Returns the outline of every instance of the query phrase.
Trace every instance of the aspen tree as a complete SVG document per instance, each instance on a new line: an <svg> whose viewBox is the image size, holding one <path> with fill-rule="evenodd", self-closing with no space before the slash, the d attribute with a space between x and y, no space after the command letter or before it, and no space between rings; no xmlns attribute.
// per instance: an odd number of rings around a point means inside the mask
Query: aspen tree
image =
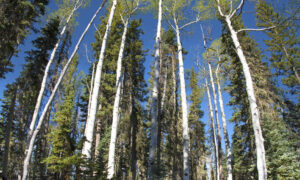
<svg viewBox="0 0 300 180"><path fill-rule="evenodd" d="M124 50L126 41L128 26L130 19L131 15L137 10L139 5L139 1L137 0L135 5L129 8L126 0L127 7L123 3L125 14L124 18L121 14L122 23L123 21L124 28L121 41L120 49L118 57L116 75L116 93L113 110L113 117L111 135L109 150L108 165L108 174L107 179L112 179L114 175L115 157L115 149L117 138L117 133L119 121L119 106L121 95L121 85L123 81L122 64L124 54Z"/></svg>
<svg viewBox="0 0 300 180"><path fill-rule="evenodd" d="M217 180L220 180L219 163L220 163L219 161L219 157L218 150L219 152L217 141L217 137L215 131L215 124L214 120L213 109L211 99L210 91L207 80L205 77L205 82L208 99L209 109L209 116L211 120L213 133L214 145L215 150L216 166Z"/></svg>
<svg viewBox="0 0 300 180"><path fill-rule="evenodd" d="M155 164L156 156L155 158L157 143L157 134L158 132L157 127L158 107L158 103L159 75L159 63L160 53L161 33L162 13L162 0L159 0L158 9L158 18L157 31L155 45L155 50L154 71L154 79L152 93L152 98L151 119L151 137L149 151L148 170L147 175L148 179L154 179L155 168Z"/></svg>
<svg viewBox="0 0 300 180"><path fill-rule="evenodd" d="M216 121L217 127L217 131L218 149L218 161L221 162L222 158L221 136L221 132L219 118L218 109L217 98L216 94L214 78L212 70L211 63L209 57L206 39L203 29L201 24L201 28L202 34L204 47L206 51L207 60L208 64L210 81L212 89L213 96L214 102L214 108ZM219 163L219 167L220 177L222 180L222 165L223 164Z"/></svg>
<svg viewBox="0 0 300 180"><path fill-rule="evenodd" d="M79 39L72 53L62 71L49 98L45 106L39 119L38 124L32 135L30 139L29 145L26 151L26 155L24 161L23 169L23 173L22 180L26 180L28 175L28 168L33 149L34 143L37 135L41 127L46 114L49 107L52 102L60 84L64 76L78 49L81 42L89 28L92 23L104 5L104 3L107 1L105 0L104 0L96 11L92 18Z"/></svg>
<svg viewBox="0 0 300 180"><path fill-rule="evenodd" d="M92 143L93 139L96 116L99 92L101 79L102 69L107 42L111 28L111 26L113 19L117 3L117 0L113 0L112 2L112 6L110 12L109 18L106 26L106 30L103 39L101 49L97 66L95 73L95 76L93 88L91 89L92 93L92 95L88 117L86 123L85 131L84 133L85 139L82 150L82 155L86 157L84 158L90 159L91 157Z"/></svg>
<svg viewBox="0 0 300 180"><path fill-rule="evenodd" d="M45 69L44 74L41 85L41 87L36 103L34 111L30 125L29 130L27 137L28 142L29 141L35 128L36 122L40 108L42 101L49 73L50 68L54 59L56 52L59 46L61 40L65 33L70 21L72 18L76 10L77 11L79 9L83 2L82 0L75 0L72 8L59 35L59 37L53 49L48 61L47 65Z"/></svg>
<svg viewBox="0 0 300 180"><path fill-rule="evenodd" d="M183 125L182 123L183 131L183 171L184 169L183 176L185 180L186 180L190 178L189 158L189 148L190 140L189 133L188 116L187 101L185 83L184 71L183 54L183 49L181 41L181 36L180 34L182 29L188 26L198 22L200 19L199 15L197 16L195 20L189 22L182 25L181 25L186 15L182 13L184 8L186 8L190 6L190 1L180 0L176 1L165 1L164 4L164 8L166 9L167 15L166 13L166 18L169 24L174 30L176 33L177 44L177 48L179 67L180 86L181 90L181 97L182 115ZM199 14L202 13L204 19L203 11L200 11Z"/></svg>
<svg viewBox="0 0 300 180"><path fill-rule="evenodd" d="M225 14L223 10L226 2L218 0L216 2L218 14L223 18L227 25L231 34L231 38L233 42L236 49L237 54L242 65L243 71L245 77L247 94L248 95L249 103L252 119L253 128L255 137L256 153L257 163L257 167L259 178L259 180L267 180L267 171L265 153L264 141L261 128L260 121L260 113L258 108L257 101L255 95L254 87L250 69L245 56L238 37L238 33L242 31L252 30L256 31L257 30L265 30L270 28L256 29L245 29L235 30L232 24L232 20L237 14L237 12L241 10L244 4L244 0L241 0L236 8L233 8L233 4L232 0L230 2L230 6L229 13Z"/></svg>

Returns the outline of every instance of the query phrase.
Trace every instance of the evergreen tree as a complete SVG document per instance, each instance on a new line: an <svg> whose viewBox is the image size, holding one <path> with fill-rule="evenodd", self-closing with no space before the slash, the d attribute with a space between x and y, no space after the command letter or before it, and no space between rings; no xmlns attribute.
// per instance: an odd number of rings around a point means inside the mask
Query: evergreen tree
<svg viewBox="0 0 300 180"><path fill-rule="evenodd" d="M61 97L62 101L58 106L52 121L53 121L53 126L50 131L48 135L48 139L51 144L51 151L50 155L43 161L47 163L47 168L51 170L55 173L54 178L57 179L70 179L72 172L72 166L78 165L81 156L75 154L76 144L76 137L77 131L74 132L73 125L76 124L75 103L76 91L80 90L78 83L78 75L76 75L78 59L78 56L75 56L75 59L72 64L62 82Z"/></svg>
<svg viewBox="0 0 300 180"><path fill-rule="evenodd" d="M0 41L0 78L4 78L6 73L12 71L13 64L11 62L11 58L17 53L18 45L22 43L26 36L29 34L30 30L34 29L33 23L37 21L40 16L44 15L45 11L45 7L48 3L48 0L11 0L0 0L0 17L1 21L0 28L0 32L2 37Z"/></svg>
<svg viewBox="0 0 300 180"><path fill-rule="evenodd" d="M18 88L17 92L19 95L16 101L15 113L15 117L13 129L13 136L11 137L14 143L14 147L9 155L16 158L9 158L13 161L9 162L16 165L13 172L11 172L10 177L16 177L22 170L21 169L22 164L20 162L23 157L24 148L26 137L26 131L34 109L35 102L34 102L37 97L40 86L42 74L45 67L47 63L49 52L54 46L58 32L59 19L55 18L49 21L41 31L41 36L36 39L32 41L34 48L33 50L27 52L26 63L23 70L20 75L17 79L15 83Z"/></svg>
<svg viewBox="0 0 300 180"><path fill-rule="evenodd" d="M254 80L256 83L254 87L258 101L258 105L261 112L261 122L265 140L266 157L270 178L288 177L289 175L282 173L288 171L291 176L294 176L297 172L298 163L291 159L298 159L295 150L293 152L289 137L290 137L288 132L285 128L285 124L280 117L277 109L276 109L279 99L276 89L272 81L270 72L265 63L261 61L262 57L262 53L257 47L256 43L246 32L241 32L238 37L242 43L242 47L248 59L249 66ZM226 27L224 30L222 41L227 53L230 55L230 59L229 72L228 76L230 81L230 84L227 89L232 97L230 103L231 105L235 106L235 112L232 119L236 123L235 132L233 138L233 155L234 159L233 164L233 171L234 179L243 179L247 178L256 179L257 175L256 169L254 165L256 157L254 152L255 148L253 138L253 131L251 125L248 102L248 100L244 90L245 86L244 81L240 81L244 75L240 73L241 65L236 57L236 52L231 50L232 44L226 33ZM233 25L237 28L242 28L243 24L237 19ZM283 167L279 165L284 162L294 162L287 166ZM285 142L276 145L275 142ZM274 129L275 125L279 129ZM274 151L275 147L278 151Z"/></svg>
<svg viewBox="0 0 300 180"><path fill-rule="evenodd" d="M299 117L300 110L299 97L297 102L288 96L296 97L299 93L299 87L300 81L299 75L300 62L299 64L300 51L298 46L300 39L297 35L297 27L296 22L292 20L292 17L287 17L286 14L275 11L271 4L264 0L260 0L256 5L257 15L256 15L258 20L257 25L264 27L270 27L274 26L276 27L266 32L270 39L264 41L268 47L268 51L272 54L268 59L272 64L275 69L275 77L279 79L281 78L281 84L279 81L278 85L283 84L289 87L287 91L283 89L282 97L284 102L282 104L284 120L286 121L290 129L299 135L300 126L299 122L300 116Z"/></svg>
<svg viewBox="0 0 300 180"><path fill-rule="evenodd" d="M203 92L199 86L198 85L198 75L195 71L193 67L191 71L190 82L190 88L192 89L192 93L190 96L191 105L189 110L189 114L190 136L191 140L190 143L191 165L191 179L199 179L205 176L205 172L203 172L205 168L205 164L203 163L203 159L205 159L205 138L204 123L199 120L201 119L203 115L203 111L201 109L201 100L203 96Z"/></svg>
<svg viewBox="0 0 300 180"><path fill-rule="evenodd" d="M143 44L139 37L143 32L139 27L141 24L141 20L132 20L129 25L124 52L123 69L123 76L120 107L120 122L117 139L116 150L116 161L115 159L116 168L115 172L117 177L123 176L123 172L127 174L127 176L132 177L136 171L138 164L144 164L145 160L142 159L146 154L137 150L145 148L144 139L140 141L138 139L144 136L143 121L144 113L141 104L145 98L145 92L144 69L143 64L145 60L145 52L142 48ZM100 138L99 142L95 142L99 147L95 147L98 152L95 158L97 166L94 169L96 177L106 177L108 151L112 118L113 103L115 98L115 93L116 71L120 44L124 26L119 16L116 16L112 24L110 38L108 39L107 50L105 54L105 60L103 64L103 75L101 81L101 87L99 94L99 107L97 114L97 126L100 125L99 131L96 131L96 137L98 133L101 138ZM100 44L102 40L102 36L100 36L105 30L105 25L101 24L95 34L96 42L92 44L95 51L96 59L100 48ZM107 21L107 17L102 19L103 22Z"/></svg>

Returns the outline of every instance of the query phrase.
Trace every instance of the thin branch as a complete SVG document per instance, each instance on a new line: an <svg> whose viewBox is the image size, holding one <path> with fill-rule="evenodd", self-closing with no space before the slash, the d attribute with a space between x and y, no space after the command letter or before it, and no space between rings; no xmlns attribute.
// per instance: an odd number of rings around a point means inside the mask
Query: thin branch
<svg viewBox="0 0 300 180"><path fill-rule="evenodd" d="M88 63L92 64L90 63L92 63L89 58L88 53L88 49L86 44L84 44L86 55L86 56Z"/></svg>
<svg viewBox="0 0 300 180"><path fill-rule="evenodd" d="M162 14L166 17L165 18L170 26L175 30L177 29L172 25L172 24L169 19L166 15L165 13Z"/></svg>
<svg viewBox="0 0 300 180"><path fill-rule="evenodd" d="M123 24L125 25L125 21L122 14L120 12L120 17ZM126 20L127 20L127 19L126 18Z"/></svg>
<svg viewBox="0 0 300 180"><path fill-rule="evenodd" d="M220 1L218 0L217 0L217 4L218 10L221 16L224 17L225 17L224 13L223 13L220 5Z"/></svg>
<svg viewBox="0 0 300 180"><path fill-rule="evenodd" d="M277 26L271 26L273 27L268 27L259 29L255 28L247 28L238 30L237 33L244 31L263 31L272 29L276 27Z"/></svg>
<svg viewBox="0 0 300 180"><path fill-rule="evenodd" d="M195 20L188 23L187 23L179 28L180 30L184 28L185 28L185 27L198 22L200 21L200 17L198 16Z"/></svg>
<svg viewBox="0 0 300 180"><path fill-rule="evenodd" d="M244 0L241 0L241 1L238 7L232 11L229 15L230 18L240 9L242 8L244 4Z"/></svg>
<svg viewBox="0 0 300 180"><path fill-rule="evenodd" d="M131 12L132 15L138 8L139 10L139 4L140 0L135 0L136 4L136 6Z"/></svg>
<svg viewBox="0 0 300 180"><path fill-rule="evenodd" d="M94 28L95 28L99 36L100 39L101 37L101 33L98 28L97 28L95 24L94 23Z"/></svg>

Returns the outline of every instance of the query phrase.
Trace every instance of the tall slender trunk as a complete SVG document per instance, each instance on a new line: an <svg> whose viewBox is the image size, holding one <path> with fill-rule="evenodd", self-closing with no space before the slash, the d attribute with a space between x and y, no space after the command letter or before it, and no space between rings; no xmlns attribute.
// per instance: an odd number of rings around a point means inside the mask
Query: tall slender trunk
<svg viewBox="0 0 300 180"><path fill-rule="evenodd" d="M92 73L90 86L89 91L89 95L88 110L88 115L90 115L90 108L91 104L92 90L94 82L95 68L95 63L92 63Z"/></svg>
<svg viewBox="0 0 300 180"><path fill-rule="evenodd" d="M16 96L17 90L15 86L14 88L13 95L11 101L11 103L9 109L7 120L7 124L5 130L5 143L3 156L2 177L3 179L7 179L8 164L8 160L10 145L10 139L11 131L13 124L14 117L14 113L16 101Z"/></svg>
<svg viewBox="0 0 300 180"><path fill-rule="evenodd" d="M159 77L159 65L160 49L161 33L162 13L162 0L159 0L158 22L157 26L157 30L155 46L156 50L155 51L154 74L154 78L152 94L152 99L151 120L151 136L149 154L148 167L148 171L147 175L148 179L154 179L155 171L155 162L156 158L155 156L156 152L157 140L157 125L158 107L158 103Z"/></svg>
<svg viewBox="0 0 300 180"><path fill-rule="evenodd" d="M29 130L27 137L27 138L28 143L30 139L34 130L36 122L39 112L42 100L46 86L46 84L50 68L54 59L55 55L60 43L61 39L65 33L65 32L70 21L74 13L79 7L77 7L77 3L76 3L73 8L68 17L65 24L62 29L59 35L57 42L54 47L51 54L45 69L44 74L41 85L41 89L40 89L38 97L36 103L34 111L30 125Z"/></svg>
<svg viewBox="0 0 300 180"><path fill-rule="evenodd" d="M103 1L95 13L84 31L78 41L76 45L72 54L68 60L62 71L54 88L45 106L39 119L38 125L37 126L32 135L30 140L29 145L26 151L27 152L25 156L23 168L23 173L22 180L26 180L28 175L28 168L33 149L34 143L37 135L40 129L43 122L45 116L50 105L53 100L55 95L62 80L64 76L78 49L81 42L89 28L92 23L104 5L104 4L106 1L107 0L103 0Z"/></svg>
<svg viewBox="0 0 300 180"><path fill-rule="evenodd" d="M257 160L257 168L258 172L259 180L266 180L267 178L267 169L266 165L265 154L264 141L260 124L260 115L254 90L253 83L250 70L240 43L238 38L237 33L232 26L230 16L225 16L225 20L230 31L233 42L236 49L236 51L242 65L246 83L246 89L248 97L251 112L253 128L255 137L256 150Z"/></svg>
<svg viewBox="0 0 300 180"><path fill-rule="evenodd" d="M182 47L180 37L180 31L177 22L177 21L174 17L174 21L176 29L177 43L178 50L179 70L180 83L181 91L181 98L182 112L183 140L183 166L184 174L183 179L185 180L189 180L190 176L189 165L189 149L190 139L189 135L188 116L187 104L186 95L185 81L184 74L184 69L183 58Z"/></svg>
<svg viewBox="0 0 300 180"><path fill-rule="evenodd" d="M222 157L221 136L221 132L219 119L218 108L216 92L215 88L215 84L214 79L210 62L208 62L209 72L210 79L213 95L214 103L215 115L217 127L217 131L218 149L218 154L219 162L222 162ZM222 165L223 164L219 163L219 168L220 178L221 180L223 176L222 169Z"/></svg>
<svg viewBox="0 0 300 180"><path fill-rule="evenodd" d="M133 98L133 93L130 93L131 106L130 115L130 130L131 154L131 161L130 163L132 176L132 180L135 180L136 178L136 165L137 161L136 150L136 144L137 126L137 112L135 105L135 101L136 101L134 97Z"/></svg>
<svg viewBox="0 0 300 180"><path fill-rule="evenodd" d="M108 166L108 174L107 179L112 179L114 175L115 153L115 149L117 138L117 133L119 121L118 114L119 116L119 107L121 90L122 78L123 77L122 72L122 62L124 53L124 49L126 41L126 38L128 27L129 18L127 18L125 23L124 25L124 29L122 37L120 49L118 58L116 76L116 93L113 110L113 119L112 124L111 137L109 149Z"/></svg>
<svg viewBox="0 0 300 180"><path fill-rule="evenodd" d="M230 146L229 138L227 129L227 125L226 120L224 108L222 95L221 90L220 82L218 74L218 67L215 73L216 75L216 79L218 90L219 100L220 108L222 119L222 123L224 136L226 151L226 156L227 162L226 160L227 166L227 173L228 175L227 180L232 180L232 154Z"/></svg>
<svg viewBox="0 0 300 180"><path fill-rule="evenodd" d="M210 92L208 84L206 77L205 80L207 91L209 107L210 113L210 117L212 124L213 132L214 144L215 152L216 162L216 166L217 180L220 180L220 174L219 170L221 169L218 168L220 163L219 160L219 153L218 153L219 151L217 142L217 138L215 132L215 124L214 120L213 109L212 105Z"/></svg>
<svg viewBox="0 0 300 180"><path fill-rule="evenodd" d="M100 142L101 136L101 128L103 125L101 124L102 122L100 118L98 118L97 121L95 136L95 146L94 153L94 157L97 158L99 154L98 147ZM100 102L98 106L98 110L99 112L102 108L102 104ZM99 95L100 94L99 96L102 97L102 93L100 91Z"/></svg>
<svg viewBox="0 0 300 180"><path fill-rule="evenodd" d="M86 125L84 135L86 140L85 141L83 145L82 151L82 155L86 157L85 158L89 159L91 158L92 140L93 142L94 129L96 117L97 108L99 91L100 87L101 79L102 67L107 43L113 19L115 10L116 8L117 0L113 0L108 21L106 26L106 30L103 39L101 47L101 50L95 74L94 86L92 90L92 96L88 118L86 122Z"/></svg>

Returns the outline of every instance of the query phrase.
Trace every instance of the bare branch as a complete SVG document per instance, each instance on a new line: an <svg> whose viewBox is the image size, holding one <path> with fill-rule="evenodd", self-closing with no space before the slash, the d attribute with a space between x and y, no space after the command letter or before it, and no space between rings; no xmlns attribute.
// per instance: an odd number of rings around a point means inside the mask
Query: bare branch
<svg viewBox="0 0 300 180"><path fill-rule="evenodd" d="M255 28L247 28L238 30L237 33L244 31L263 31L275 28L277 26L271 26L273 27L259 28L261 29Z"/></svg>
<svg viewBox="0 0 300 180"><path fill-rule="evenodd" d="M94 23L94 28L95 28L100 38L101 38L101 33L98 28L97 28L95 24Z"/></svg>
<svg viewBox="0 0 300 180"><path fill-rule="evenodd" d="M241 0L239 6L230 13L229 15L230 19L238 10L242 8L244 4L244 0Z"/></svg>
<svg viewBox="0 0 300 180"><path fill-rule="evenodd" d="M134 13L138 8L139 10L139 4L140 0L135 0L136 4L135 8L131 11L130 15Z"/></svg>
<svg viewBox="0 0 300 180"><path fill-rule="evenodd" d="M125 21L122 14L120 12L120 17L123 24L125 25ZM127 20L127 19L126 18L126 20Z"/></svg>
<svg viewBox="0 0 300 180"><path fill-rule="evenodd" d="M220 1L218 0L217 0L217 4L218 10L221 16L224 17L225 17L224 13L223 13L220 5Z"/></svg>
<svg viewBox="0 0 300 180"><path fill-rule="evenodd" d="M187 23L179 28L180 29L182 29L192 24L196 23L200 21L200 17L198 16L195 20L188 23Z"/></svg>
<svg viewBox="0 0 300 180"><path fill-rule="evenodd" d="M177 29L172 25L172 24L169 19L166 15L165 13L162 14L166 17L165 18L170 26L175 30Z"/></svg>
<svg viewBox="0 0 300 180"><path fill-rule="evenodd" d="M84 44L86 55L86 56L88 63L92 64L90 63L92 63L89 58L88 53L88 49L86 44Z"/></svg>

